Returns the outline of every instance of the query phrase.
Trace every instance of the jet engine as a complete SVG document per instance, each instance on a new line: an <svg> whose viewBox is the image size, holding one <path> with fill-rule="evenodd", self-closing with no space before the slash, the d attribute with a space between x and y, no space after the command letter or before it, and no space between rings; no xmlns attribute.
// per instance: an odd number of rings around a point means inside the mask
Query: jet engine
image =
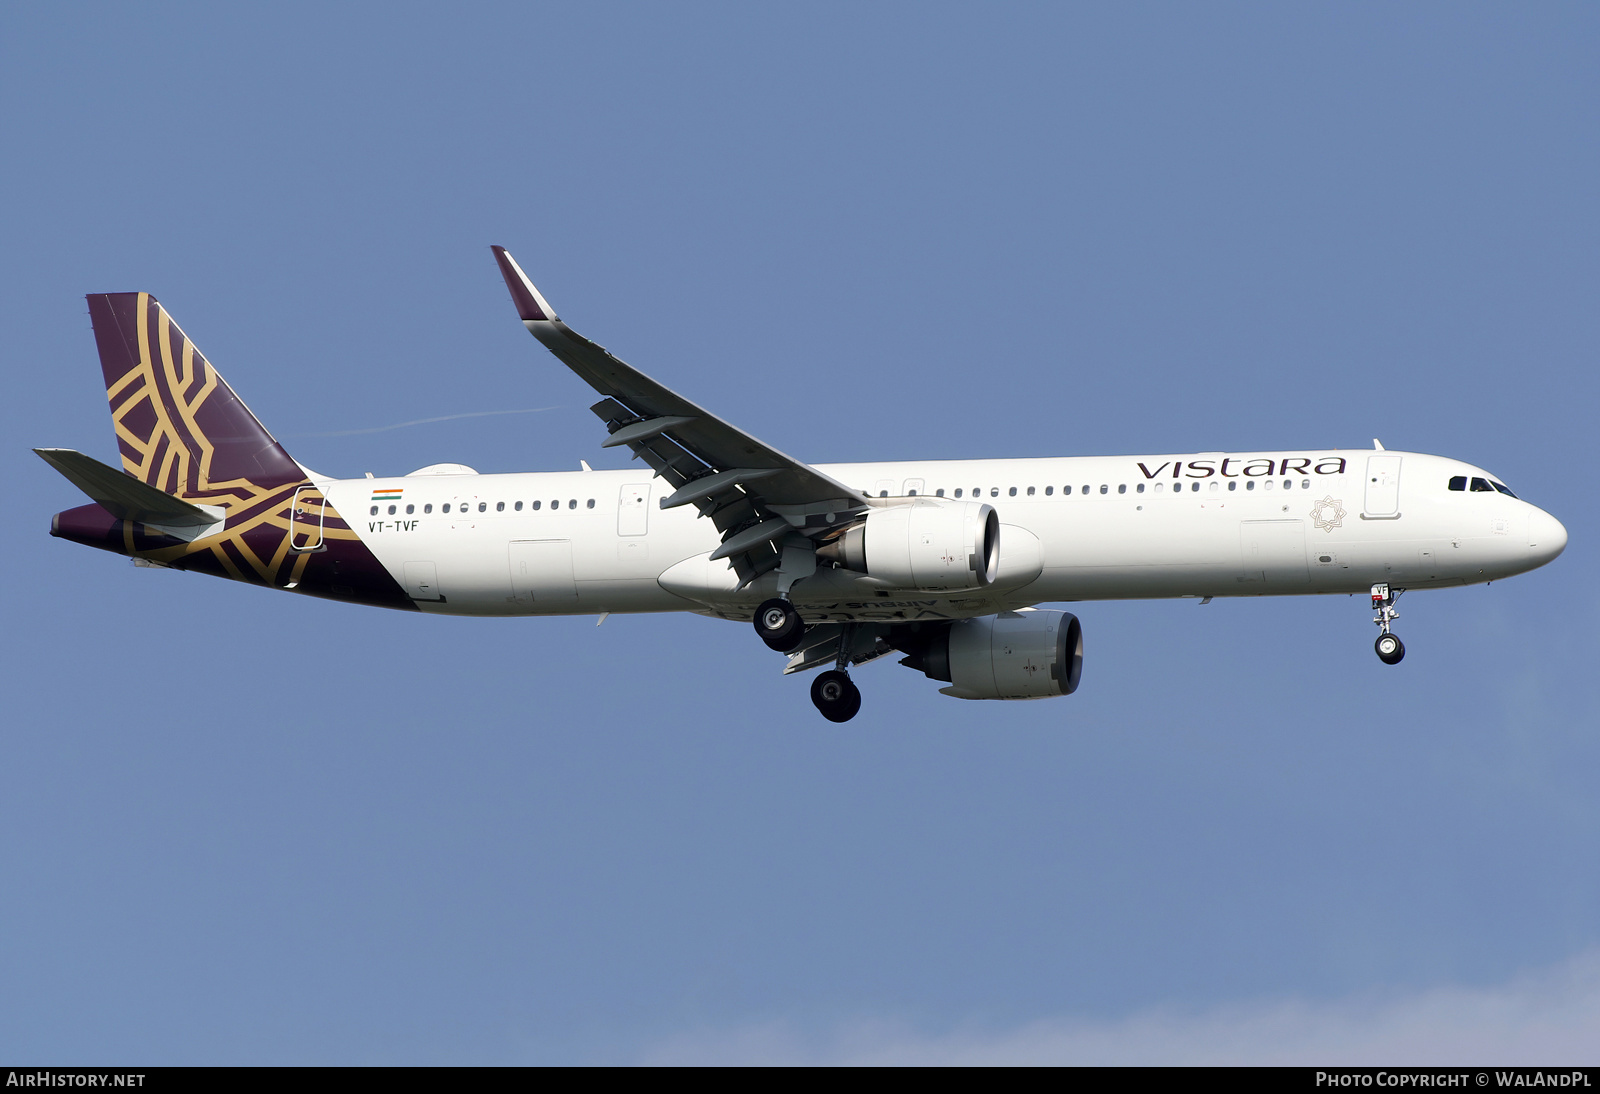
<svg viewBox="0 0 1600 1094"><path fill-rule="evenodd" d="M920 497L910 504L870 509L864 520L846 530L843 535L818 550L818 557L903 588L931 591L965 590L985 587L995 580L999 562L999 521L995 509L987 504Z"/></svg>
<svg viewBox="0 0 1600 1094"><path fill-rule="evenodd" d="M1081 625L1073 614L1054 610L1028 610L966 619L942 625L915 624L894 628L889 641L909 654L901 663L924 672L930 678L951 683L941 693L964 699L1036 699L1070 694L1077 688L1081 675L1083 651Z"/></svg>

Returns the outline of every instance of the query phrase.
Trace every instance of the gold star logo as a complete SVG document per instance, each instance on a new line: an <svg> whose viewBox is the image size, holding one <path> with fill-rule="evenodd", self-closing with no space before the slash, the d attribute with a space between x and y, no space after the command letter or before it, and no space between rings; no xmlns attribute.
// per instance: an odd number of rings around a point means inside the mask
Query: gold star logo
<svg viewBox="0 0 1600 1094"><path fill-rule="evenodd" d="M1342 523L1346 513L1341 500L1326 496L1319 501L1315 502L1310 514L1312 518L1315 528L1331 533L1334 529L1342 527Z"/></svg>

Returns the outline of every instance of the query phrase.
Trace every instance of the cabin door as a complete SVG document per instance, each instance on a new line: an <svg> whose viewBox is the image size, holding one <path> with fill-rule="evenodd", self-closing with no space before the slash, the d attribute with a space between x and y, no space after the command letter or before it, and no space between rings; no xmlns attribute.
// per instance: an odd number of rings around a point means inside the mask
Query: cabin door
<svg viewBox="0 0 1600 1094"><path fill-rule="evenodd" d="M1394 519L1400 515L1398 497L1402 457L1395 455L1375 455L1368 458L1363 515L1370 519Z"/></svg>
<svg viewBox="0 0 1600 1094"><path fill-rule="evenodd" d="M315 487L307 485L297 488L291 505L290 526L290 549L296 552L320 551L323 546L323 530L325 515L325 498Z"/></svg>

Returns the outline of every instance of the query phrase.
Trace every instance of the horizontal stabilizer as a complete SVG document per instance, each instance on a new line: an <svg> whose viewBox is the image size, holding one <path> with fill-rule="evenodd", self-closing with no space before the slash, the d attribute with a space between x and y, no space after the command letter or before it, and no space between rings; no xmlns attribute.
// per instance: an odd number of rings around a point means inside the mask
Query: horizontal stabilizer
<svg viewBox="0 0 1600 1094"><path fill-rule="evenodd" d="M66 449L33 449L37 454L103 508L119 519L134 521L159 528L180 529L200 529L216 524L225 518L225 510L218 507L192 504L162 491L77 451Z"/></svg>

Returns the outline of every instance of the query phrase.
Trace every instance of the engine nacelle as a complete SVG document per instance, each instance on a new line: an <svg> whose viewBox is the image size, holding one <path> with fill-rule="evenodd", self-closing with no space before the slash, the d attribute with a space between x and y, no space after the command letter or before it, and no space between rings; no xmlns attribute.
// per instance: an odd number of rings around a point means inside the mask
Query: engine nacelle
<svg viewBox="0 0 1600 1094"><path fill-rule="evenodd" d="M940 692L963 699L1036 699L1071 694L1077 687L1081 676L1083 652L1081 624L1073 614L1054 610L1029 610L960 620L926 640L902 662L934 679L948 681L951 685Z"/></svg>
<svg viewBox="0 0 1600 1094"><path fill-rule="evenodd" d="M921 497L908 504L870 510L863 522L847 530L839 539L818 551L819 557L836 561L845 567L903 588L931 591L967 590L985 587L995 580L999 563L999 521L995 509L988 504Z"/></svg>

